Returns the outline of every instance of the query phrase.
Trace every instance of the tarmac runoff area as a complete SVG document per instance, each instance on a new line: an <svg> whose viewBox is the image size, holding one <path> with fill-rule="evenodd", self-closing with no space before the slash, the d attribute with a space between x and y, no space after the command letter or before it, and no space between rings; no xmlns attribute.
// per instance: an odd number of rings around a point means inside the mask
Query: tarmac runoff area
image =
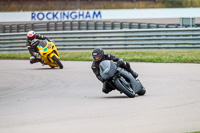
<svg viewBox="0 0 200 133"><path fill-rule="evenodd" d="M146 88L147 92L144 96L137 96L134 98L129 98L123 94L121 94L117 91L113 91L108 94L104 94L101 90L103 84L97 80L91 69L91 62L80 62L62 61L65 69L52 69L48 66L43 66L39 63L31 65L28 60L0 60L0 132L3 133L87 133L173 133L184 133L194 131L200 131L200 64L159 63L139 63L131 62L131 66L139 75L140 80Z"/></svg>

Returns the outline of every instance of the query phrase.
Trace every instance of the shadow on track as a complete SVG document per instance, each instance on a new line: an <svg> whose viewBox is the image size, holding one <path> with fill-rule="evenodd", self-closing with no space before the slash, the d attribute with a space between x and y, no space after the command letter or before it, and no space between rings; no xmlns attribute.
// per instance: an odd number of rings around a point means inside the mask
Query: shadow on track
<svg viewBox="0 0 200 133"><path fill-rule="evenodd" d="M126 96L109 96L107 97L103 97L101 98L110 99L117 99L130 98Z"/></svg>
<svg viewBox="0 0 200 133"><path fill-rule="evenodd" d="M120 97L120 95L116 96L112 96L102 97L100 98L111 99L121 99L125 98L132 99L139 97L142 97L137 95L133 98L131 98L127 96L122 94Z"/></svg>
<svg viewBox="0 0 200 133"><path fill-rule="evenodd" d="M61 70L58 68L32 68L34 69L30 69L33 70Z"/></svg>

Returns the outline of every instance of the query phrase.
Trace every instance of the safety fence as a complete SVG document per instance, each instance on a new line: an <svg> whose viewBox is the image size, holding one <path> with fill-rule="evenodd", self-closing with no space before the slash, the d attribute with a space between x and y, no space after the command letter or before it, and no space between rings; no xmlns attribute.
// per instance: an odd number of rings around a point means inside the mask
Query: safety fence
<svg viewBox="0 0 200 133"><path fill-rule="evenodd" d="M185 50L183 49L190 50L188 49L199 50L200 48L200 28L167 28L163 29L137 29L115 30L94 30L88 31L90 30L80 31L58 31L38 32L50 38L55 41L56 46L58 50L62 51L85 50L91 50L96 47L100 47L106 50L159 50L163 49L178 50ZM27 52L26 43L26 32L21 33L0 33L0 52Z"/></svg>
<svg viewBox="0 0 200 133"><path fill-rule="evenodd" d="M39 31L58 31L85 30L110 30L129 29L145 29L164 28L179 28L183 27L179 24L161 24L145 23L127 22L113 22L107 21L109 22L101 21L58 21L54 22L46 22L34 23L16 24L0 24L0 33L11 33L26 32L30 30Z"/></svg>

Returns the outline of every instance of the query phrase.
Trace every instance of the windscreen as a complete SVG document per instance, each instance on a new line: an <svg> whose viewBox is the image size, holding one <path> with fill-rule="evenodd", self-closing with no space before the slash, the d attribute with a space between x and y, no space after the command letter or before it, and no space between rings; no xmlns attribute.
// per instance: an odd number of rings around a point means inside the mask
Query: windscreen
<svg viewBox="0 0 200 133"><path fill-rule="evenodd" d="M100 68L100 74L103 79L108 79L113 77L117 70L116 71L116 66L113 62L112 60L105 60L101 62L99 66Z"/></svg>
<svg viewBox="0 0 200 133"><path fill-rule="evenodd" d="M47 41L45 40L41 40L38 45L39 46L45 47L47 45Z"/></svg>

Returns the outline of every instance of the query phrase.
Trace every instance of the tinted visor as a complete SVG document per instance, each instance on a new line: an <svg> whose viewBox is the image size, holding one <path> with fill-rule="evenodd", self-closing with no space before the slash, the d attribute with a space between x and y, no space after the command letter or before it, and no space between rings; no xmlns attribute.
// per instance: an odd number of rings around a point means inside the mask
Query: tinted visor
<svg viewBox="0 0 200 133"><path fill-rule="evenodd" d="M28 37L29 40L33 40L35 38L35 34L33 37Z"/></svg>
<svg viewBox="0 0 200 133"><path fill-rule="evenodd" d="M102 55L97 55L99 56L95 56L94 59L96 60L100 60L101 56Z"/></svg>
<svg viewBox="0 0 200 133"><path fill-rule="evenodd" d="M93 57L94 61L98 61L102 59L103 54L98 54L100 55L96 55L94 56L93 54Z"/></svg>

